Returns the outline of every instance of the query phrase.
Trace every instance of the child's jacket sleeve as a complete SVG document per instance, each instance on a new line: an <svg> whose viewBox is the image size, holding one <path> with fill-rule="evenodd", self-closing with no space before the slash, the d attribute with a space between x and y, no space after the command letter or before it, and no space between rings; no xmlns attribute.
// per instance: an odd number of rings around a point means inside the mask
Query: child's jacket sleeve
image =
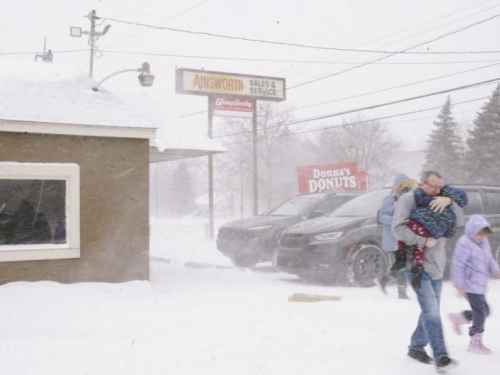
<svg viewBox="0 0 500 375"><path fill-rule="evenodd" d="M490 275L494 275L499 273L500 272L500 268L498 264L495 260L491 254L491 250L490 252L490 262L489 269Z"/></svg>
<svg viewBox="0 0 500 375"><path fill-rule="evenodd" d="M465 289L466 285L466 267L469 256L470 249L467 247L465 245L462 237L457 241L451 264L451 280L455 287L461 289Z"/></svg>
<svg viewBox="0 0 500 375"><path fill-rule="evenodd" d="M443 196L451 198L450 199L461 207L465 207L466 206L468 202L468 198L466 192L460 189L449 186L445 186L441 192L442 197Z"/></svg>

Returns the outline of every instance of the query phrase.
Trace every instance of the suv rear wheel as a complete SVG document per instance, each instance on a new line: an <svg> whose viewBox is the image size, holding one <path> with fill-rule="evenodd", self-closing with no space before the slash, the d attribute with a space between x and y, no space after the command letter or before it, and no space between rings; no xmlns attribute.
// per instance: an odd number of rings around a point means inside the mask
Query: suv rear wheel
<svg viewBox="0 0 500 375"><path fill-rule="evenodd" d="M386 257L382 249L376 245L370 244L362 244L357 246L350 258L347 273L348 280L353 286L362 287L370 287L375 285L374 280L381 276L387 272L388 265Z"/></svg>

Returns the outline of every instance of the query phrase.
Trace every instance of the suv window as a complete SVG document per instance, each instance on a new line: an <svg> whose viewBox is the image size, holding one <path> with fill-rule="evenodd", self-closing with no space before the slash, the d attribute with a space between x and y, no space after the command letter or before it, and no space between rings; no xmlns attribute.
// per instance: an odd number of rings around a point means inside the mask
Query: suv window
<svg viewBox="0 0 500 375"><path fill-rule="evenodd" d="M386 189L388 190L383 190L371 192L362 195L355 198L341 206L328 216L360 217L375 217L382 204L383 199L390 193L390 190Z"/></svg>
<svg viewBox="0 0 500 375"><path fill-rule="evenodd" d="M286 202L281 205L262 214L262 215L277 216L296 216L300 215L303 211L307 211L312 206L317 203L317 201L322 199L324 196L298 196Z"/></svg>
<svg viewBox="0 0 500 375"><path fill-rule="evenodd" d="M489 204L485 206L486 214L499 214L500 216L500 192L486 191L485 193L487 200Z"/></svg>
<svg viewBox="0 0 500 375"><path fill-rule="evenodd" d="M331 197L325 201L320 204L319 205L319 206L314 209L310 216L314 217L317 216L324 215L331 212L342 205L352 199L349 197L344 197L334 196L336 197Z"/></svg>
<svg viewBox="0 0 500 375"><path fill-rule="evenodd" d="M471 191L467 192L468 202L468 203L464 208L464 214L467 215L479 214L483 214L483 209L481 200L480 195L478 191Z"/></svg>

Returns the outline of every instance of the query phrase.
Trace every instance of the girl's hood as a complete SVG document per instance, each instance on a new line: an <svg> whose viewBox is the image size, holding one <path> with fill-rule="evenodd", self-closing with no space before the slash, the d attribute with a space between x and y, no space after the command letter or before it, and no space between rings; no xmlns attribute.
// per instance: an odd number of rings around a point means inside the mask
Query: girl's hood
<svg viewBox="0 0 500 375"><path fill-rule="evenodd" d="M470 217L465 226L465 230L464 232L467 237L472 240L474 240L474 238L483 228L490 227L490 224L483 216L476 214Z"/></svg>

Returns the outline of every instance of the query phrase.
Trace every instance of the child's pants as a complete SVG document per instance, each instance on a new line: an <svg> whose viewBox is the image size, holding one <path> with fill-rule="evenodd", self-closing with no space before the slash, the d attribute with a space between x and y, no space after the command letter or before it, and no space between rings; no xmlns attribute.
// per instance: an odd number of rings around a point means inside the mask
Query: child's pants
<svg viewBox="0 0 500 375"><path fill-rule="evenodd" d="M467 297L472 310L464 311L463 314L467 320L472 321L472 325L469 329L469 335L472 336L477 333L481 333L484 332L484 326L486 317L490 314L490 310L488 305L485 299L485 295L477 294L467 293Z"/></svg>
<svg viewBox="0 0 500 375"><path fill-rule="evenodd" d="M413 262L417 265L423 265L425 260L425 253L428 247L413 246ZM411 230L416 234L420 236L428 238L430 234L421 224L414 220L410 218L408 225ZM398 241L398 251L401 251L408 246L402 241Z"/></svg>

